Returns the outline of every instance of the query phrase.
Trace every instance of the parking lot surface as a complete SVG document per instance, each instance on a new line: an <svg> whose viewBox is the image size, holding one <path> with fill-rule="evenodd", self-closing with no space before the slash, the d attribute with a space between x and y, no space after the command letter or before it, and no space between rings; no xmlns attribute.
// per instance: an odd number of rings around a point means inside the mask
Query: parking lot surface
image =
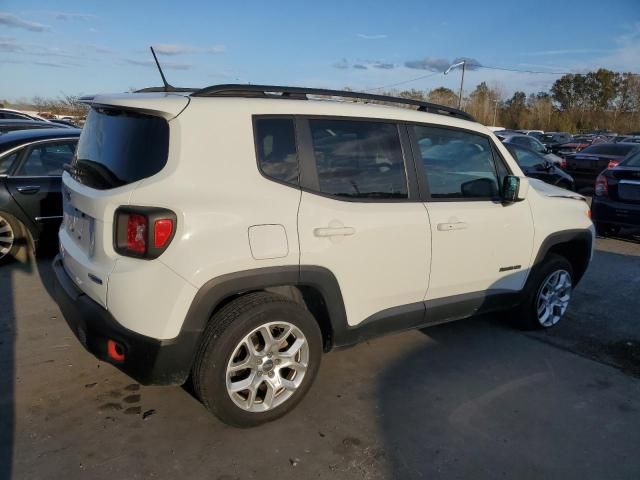
<svg viewBox="0 0 640 480"><path fill-rule="evenodd" d="M316 383L298 408L284 419L252 430L240 430L222 425L183 387L141 387L111 366L97 361L74 339L47 290L50 279L50 258L30 264L14 264L0 269L0 479L113 478L267 479L278 478L400 478L485 478L640 479L640 243L599 238L593 264L576 291L568 316L559 327L545 332L527 333L516 330L499 318L481 318L385 337L325 356Z"/></svg>

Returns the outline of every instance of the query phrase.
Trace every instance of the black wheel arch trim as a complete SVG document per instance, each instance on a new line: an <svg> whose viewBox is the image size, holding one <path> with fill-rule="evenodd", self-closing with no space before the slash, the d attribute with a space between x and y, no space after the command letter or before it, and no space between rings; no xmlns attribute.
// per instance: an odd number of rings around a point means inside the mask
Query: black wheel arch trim
<svg viewBox="0 0 640 480"><path fill-rule="evenodd" d="M586 258L580 258L580 262L578 262L578 268L575 268L573 281L573 285L576 286L582 278L588 267L591 259L591 254L593 246L593 236L591 230L587 229L569 229L552 233L544 239L539 248L532 266L534 268L542 263L550 251L555 247L564 244L575 242L583 243L586 248ZM576 253L581 254L584 252L577 252Z"/></svg>

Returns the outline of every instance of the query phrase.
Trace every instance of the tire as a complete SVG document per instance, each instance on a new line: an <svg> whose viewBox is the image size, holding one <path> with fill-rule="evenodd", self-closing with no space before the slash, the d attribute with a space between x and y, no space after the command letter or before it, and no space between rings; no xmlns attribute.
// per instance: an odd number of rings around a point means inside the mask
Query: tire
<svg viewBox="0 0 640 480"><path fill-rule="evenodd" d="M550 253L541 264L533 269L532 273L526 284L524 301L514 314L514 320L519 327L526 330L545 329L557 325L563 318L571 298L573 281L573 270L571 264L565 257ZM553 279L557 279L560 290L553 290ZM544 298L551 296L547 302ZM549 315L545 318L545 312Z"/></svg>
<svg viewBox="0 0 640 480"><path fill-rule="evenodd" d="M195 358L192 377L195 392L207 409L225 423L244 428L256 426L279 418L289 412L300 402L311 386L319 368L322 354L322 335L315 319L305 308L283 296L265 292L255 292L240 297L227 304L213 316L203 335L203 339ZM267 331L273 340L270 350L268 344Z"/></svg>
<svg viewBox="0 0 640 480"><path fill-rule="evenodd" d="M6 213L0 212L0 266L9 263L17 259L24 260L29 249L29 245L28 238L26 234L26 230L19 221L12 216Z"/></svg>

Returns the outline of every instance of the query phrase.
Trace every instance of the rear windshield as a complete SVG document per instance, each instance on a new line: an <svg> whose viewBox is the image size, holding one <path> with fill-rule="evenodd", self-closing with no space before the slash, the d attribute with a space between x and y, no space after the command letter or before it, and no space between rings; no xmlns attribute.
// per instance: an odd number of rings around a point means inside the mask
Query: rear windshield
<svg viewBox="0 0 640 480"><path fill-rule="evenodd" d="M90 111L79 140L76 156L68 172L78 181L90 187L98 189L109 189L135 182L158 173L166 164L168 155L169 133L168 123L162 118L120 109L95 108Z"/></svg>
<svg viewBox="0 0 640 480"><path fill-rule="evenodd" d="M595 144L584 149L579 153L599 154L608 155L623 156L627 154L632 150L638 148L638 147L634 145L614 144Z"/></svg>

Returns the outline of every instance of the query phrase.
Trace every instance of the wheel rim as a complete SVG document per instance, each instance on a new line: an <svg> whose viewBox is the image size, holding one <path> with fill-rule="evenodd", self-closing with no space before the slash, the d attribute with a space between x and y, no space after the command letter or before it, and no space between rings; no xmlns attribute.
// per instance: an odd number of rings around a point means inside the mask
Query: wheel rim
<svg viewBox="0 0 640 480"><path fill-rule="evenodd" d="M299 328L287 322L269 322L255 329L243 338L236 346L226 368L226 385L228 394L235 404L244 410L251 412L263 412L274 409L290 398L300 386L307 371L309 359L309 346L306 338Z"/></svg>
<svg viewBox="0 0 640 480"><path fill-rule="evenodd" d="M9 254L14 244L15 236L12 228L8 221L4 217L0 216L0 259L4 257Z"/></svg>
<svg viewBox="0 0 640 480"><path fill-rule="evenodd" d="M549 327L558 323L564 314L568 306L571 296L572 289L571 276L566 270L557 270L548 275L539 290L536 305L538 322L545 327Z"/></svg>

